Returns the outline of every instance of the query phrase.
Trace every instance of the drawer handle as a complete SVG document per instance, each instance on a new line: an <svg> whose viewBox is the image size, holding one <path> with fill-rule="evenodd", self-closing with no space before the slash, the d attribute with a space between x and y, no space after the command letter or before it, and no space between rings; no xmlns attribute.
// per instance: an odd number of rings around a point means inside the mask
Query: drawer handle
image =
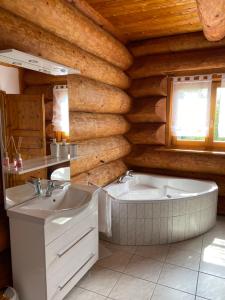
<svg viewBox="0 0 225 300"><path fill-rule="evenodd" d="M71 249L85 237L95 229L95 227L91 227L88 231L76 240L74 241L70 244L69 245L67 248L57 253L57 255L59 258L63 256L65 254Z"/></svg>
<svg viewBox="0 0 225 300"><path fill-rule="evenodd" d="M69 283L82 269L82 268L86 267L84 266L88 264L88 263L95 255L93 252L87 260L86 260L84 264L82 264L82 265L69 279L63 284L58 286L58 288L61 292L67 285L68 283L69 285Z"/></svg>

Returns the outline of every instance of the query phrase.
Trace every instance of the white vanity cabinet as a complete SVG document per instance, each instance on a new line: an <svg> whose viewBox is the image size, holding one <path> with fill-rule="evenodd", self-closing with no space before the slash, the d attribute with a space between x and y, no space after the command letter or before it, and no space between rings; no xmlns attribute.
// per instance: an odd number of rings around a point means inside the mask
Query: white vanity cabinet
<svg viewBox="0 0 225 300"><path fill-rule="evenodd" d="M16 209L8 210L10 222L11 249L13 276L13 284L19 294L20 299L25 300L62 300L98 259L98 208L97 197L93 197L91 205L75 214L72 209L47 219L46 220L44 215L42 219L33 216L16 213Z"/></svg>

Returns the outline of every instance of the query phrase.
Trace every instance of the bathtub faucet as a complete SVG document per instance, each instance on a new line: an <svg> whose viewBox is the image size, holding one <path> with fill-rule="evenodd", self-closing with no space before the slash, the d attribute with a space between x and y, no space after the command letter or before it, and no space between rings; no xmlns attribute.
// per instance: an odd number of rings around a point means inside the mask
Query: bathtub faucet
<svg viewBox="0 0 225 300"><path fill-rule="evenodd" d="M117 181L117 183L124 183L124 179L126 176L133 177L133 171L131 170L127 170L129 171L126 171L125 175L120 176Z"/></svg>

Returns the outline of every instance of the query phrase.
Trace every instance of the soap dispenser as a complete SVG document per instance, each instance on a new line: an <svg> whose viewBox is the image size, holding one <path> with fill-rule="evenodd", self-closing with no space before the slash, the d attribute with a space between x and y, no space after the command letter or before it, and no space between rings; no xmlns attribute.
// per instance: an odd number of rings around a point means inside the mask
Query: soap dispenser
<svg viewBox="0 0 225 300"><path fill-rule="evenodd" d="M55 137L52 141L52 143L50 145L51 156L53 157L57 157L55 158L59 157L59 144L57 143Z"/></svg>
<svg viewBox="0 0 225 300"><path fill-rule="evenodd" d="M69 145L70 144L66 143L66 139L64 139L63 138L62 143L60 146L60 157L63 158L68 158L69 152Z"/></svg>

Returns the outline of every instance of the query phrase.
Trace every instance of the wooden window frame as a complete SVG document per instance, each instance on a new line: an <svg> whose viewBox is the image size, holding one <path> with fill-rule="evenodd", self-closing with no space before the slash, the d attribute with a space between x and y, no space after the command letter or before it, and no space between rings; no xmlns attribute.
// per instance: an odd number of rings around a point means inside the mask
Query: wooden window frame
<svg viewBox="0 0 225 300"><path fill-rule="evenodd" d="M209 132L207 136L204 141L197 141L185 140L187 141L178 140L176 136L173 136L172 131L172 125L173 103L173 79L171 78L168 79L168 90L169 100L167 114L168 121L167 136L167 146L171 148L193 150L217 151L225 151L225 141L219 142L214 140L214 134L215 114L216 110L217 90L221 85L221 75L213 75L212 78L211 94L210 101L210 113Z"/></svg>

